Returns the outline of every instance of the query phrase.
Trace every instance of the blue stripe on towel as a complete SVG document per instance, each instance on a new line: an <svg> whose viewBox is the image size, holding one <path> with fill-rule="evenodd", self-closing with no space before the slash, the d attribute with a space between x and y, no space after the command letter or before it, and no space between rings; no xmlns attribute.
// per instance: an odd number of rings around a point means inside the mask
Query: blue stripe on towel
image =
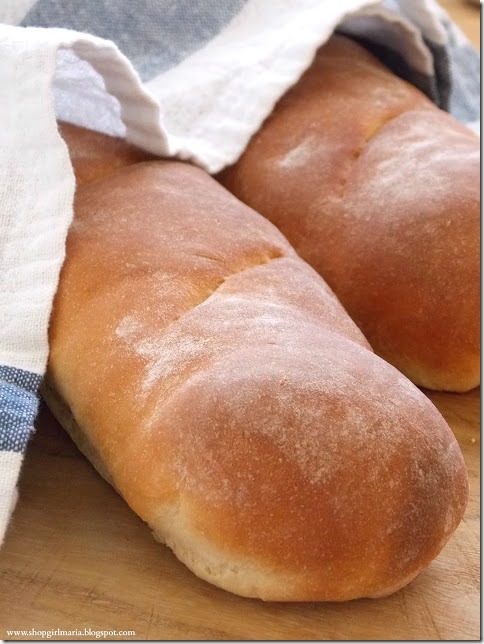
<svg viewBox="0 0 484 644"><path fill-rule="evenodd" d="M136 0L81 0L39 0L29 11L22 22L22 26L51 27L61 27L86 32L114 41L131 62L145 81L176 65L214 38L246 4L246 0Z"/></svg>
<svg viewBox="0 0 484 644"><path fill-rule="evenodd" d="M24 452L28 441L33 431L34 423L38 408L39 400L37 393L42 376L24 370L0 365L0 451Z"/></svg>

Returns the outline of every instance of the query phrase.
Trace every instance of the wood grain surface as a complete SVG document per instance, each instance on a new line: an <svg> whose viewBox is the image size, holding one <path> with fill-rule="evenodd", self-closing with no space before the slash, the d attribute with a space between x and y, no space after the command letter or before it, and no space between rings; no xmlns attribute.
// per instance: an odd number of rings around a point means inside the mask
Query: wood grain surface
<svg viewBox="0 0 484 644"><path fill-rule="evenodd" d="M439 2L456 23L457 23L473 44L478 50L480 47L480 7L479 0L439 0Z"/></svg>
<svg viewBox="0 0 484 644"><path fill-rule="evenodd" d="M165 548L153 540L147 527L88 463L45 409L40 413L37 432L28 451L20 488L20 500L0 556L0 637L7 639L6 629L135 630L134 639L240 640L319 639L479 639L479 389L467 394L429 394L453 428L463 451L471 480L471 498L464 520L439 557L408 587L388 598L377 600L361 600L340 604L277 604L239 598L198 579Z"/></svg>
<svg viewBox="0 0 484 644"><path fill-rule="evenodd" d="M41 635L8 636L7 629L118 631L116 639L259 640L340 640L344 639L425 640L480 639L479 555L480 537L479 508L480 444L479 439L480 389L466 394L428 394L450 424L462 448L470 476L470 500L464 520L439 557L414 582L393 596L378 600L361 600L340 604L275 604L240 598L213 587L194 576L167 549L154 541L147 527L130 510L122 499L99 477L45 408L38 418L38 430L29 447L22 472L19 502L0 555L0 639L41 639ZM479 9L467 1L446 0L442 3L475 44L479 46ZM59 639L96 639L95 635L83 635ZM135 631L133 636L122 636L119 631Z"/></svg>

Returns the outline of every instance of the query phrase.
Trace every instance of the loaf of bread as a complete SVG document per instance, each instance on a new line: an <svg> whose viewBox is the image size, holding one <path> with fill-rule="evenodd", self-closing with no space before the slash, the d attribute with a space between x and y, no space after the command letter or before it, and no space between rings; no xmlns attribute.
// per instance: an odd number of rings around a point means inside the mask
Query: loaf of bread
<svg viewBox="0 0 484 644"><path fill-rule="evenodd" d="M300 255L323 276L377 353L397 367L416 384L433 389L464 391L480 384L480 306L479 299L480 265L479 231L480 225L479 140L472 132L432 104L421 92L397 77L357 43L336 35L319 51L311 67L277 105L236 164L222 172L218 179L236 196L273 222L283 233Z"/></svg>
<svg viewBox="0 0 484 644"><path fill-rule="evenodd" d="M153 155L134 146L122 139L76 126L67 122L59 122L59 132L67 144L76 179L76 183L78 186L91 181L97 180L119 168L136 163L154 159Z"/></svg>
<svg viewBox="0 0 484 644"><path fill-rule="evenodd" d="M73 222L50 326L50 356L44 393L49 405L84 453L178 558L201 578L237 594L269 600L339 600L387 595L411 581L439 552L462 518L468 494L467 474L457 442L438 411L414 385L375 354L321 277L298 256L280 232L269 222L237 200L202 170L180 162L156 161L131 165L77 189Z"/></svg>

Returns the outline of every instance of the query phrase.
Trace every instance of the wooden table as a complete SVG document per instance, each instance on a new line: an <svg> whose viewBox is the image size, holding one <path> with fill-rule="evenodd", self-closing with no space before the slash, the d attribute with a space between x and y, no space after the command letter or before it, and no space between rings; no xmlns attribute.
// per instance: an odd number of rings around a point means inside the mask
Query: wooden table
<svg viewBox="0 0 484 644"><path fill-rule="evenodd" d="M435 393L430 395L454 430L464 453L471 481L471 499L463 522L440 556L412 584L389 598L337 604L277 604L239 598L199 580L164 547L154 541L146 527L104 480L100 478L45 409L40 414L38 431L29 448L21 482L21 497L0 558L0 637L7 637L2 629L134 630L138 639L269 639L479 639L479 410L480 392L476 390L468 394L458 395Z"/></svg>
<svg viewBox="0 0 484 644"><path fill-rule="evenodd" d="M440 3L453 19L461 28L476 48L480 49L480 8L475 0L439 0Z"/></svg>
<svg viewBox="0 0 484 644"><path fill-rule="evenodd" d="M145 525L133 514L122 500L96 473L44 408L40 414L37 433L28 450L21 478L19 502L0 556L0 638L7 638L6 629L135 631L133 637L118 635L118 639L186 639L190 640L367 639L479 639L479 469L480 465L479 432L480 391L459 395L435 393L429 395L452 427L462 448L470 475L471 497L464 520L440 556L408 587L388 598L377 600L362 600L341 604L279 604L243 599L217 589L198 579L165 548L154 541ZM473 41L478 45L479 11L469 3L448 0L444 5L461 24ZM67 639L95 639L84 634ZM41 639L31 634L27 639Z"/></svg>

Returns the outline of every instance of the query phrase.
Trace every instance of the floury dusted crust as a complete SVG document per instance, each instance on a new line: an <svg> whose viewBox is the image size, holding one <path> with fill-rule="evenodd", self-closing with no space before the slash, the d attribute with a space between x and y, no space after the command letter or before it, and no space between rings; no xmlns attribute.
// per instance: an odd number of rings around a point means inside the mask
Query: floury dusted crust
<svg viewBox="0 0 484 644"><path fill-rule="evenodd" d="M240 595L280 601L341 600L386 594L403 586L431 562L458 525L467 501L467 476L458 444L437 410L402 374L376 356L323 280L295 252L274 226L230 195L203 171L179 162L158 161L133 165L79 188L50 329L49 383L57 400L70 410L69 431L131 506L188 567L205 580Z"/></svg>
<svg viewBox="0 0 484 644"><path fill-rule="evenodd" d="M480 141L471 131L431 103L422 93L393 74L361 46L337 35L321 48L310 68L282 99L253 138L238 163L219 174L219 179L234 195L272 221L286 236L299 254L324 277L377 353L419 385L434 389L465 391L480 385Z"/></svg>

